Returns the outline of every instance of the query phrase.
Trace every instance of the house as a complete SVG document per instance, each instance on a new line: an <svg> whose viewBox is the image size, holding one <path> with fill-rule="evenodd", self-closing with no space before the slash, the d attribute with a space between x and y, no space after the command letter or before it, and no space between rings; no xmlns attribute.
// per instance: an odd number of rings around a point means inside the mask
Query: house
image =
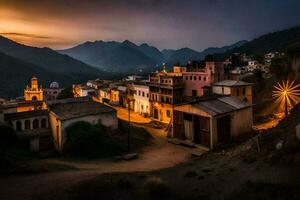
<svg viewBox="0 0 300 200"><path fill-rule="evenodd" d="M136 112L140 114L150 115L150 110L149 93L149 86L145 85L147 84L138 83L134 83L133 86L134 92L135 90L134 97L134 112Z"/></svg>
<svg viewBox="0 0 300 200"><path fill-rule="evenodd" d="M160 72L156 72L150 75L150 79L148 83L149 87L150 114L151 118L154 120L160 121L165 123L169 123L172 115L173 105L177 104L182 102L183 98L183 93L184 85L182 75L172 72L167 72L165 68Z"/></svg>
<svg viewBox="0 0 300 200"><path fill-rule="evenodd" d="M99 123L105 126L109 131L115 131L118 127L118 123L117 114L116 110L106 105L89 100L77 101L73 99L69 99L68 101L61 101L51 105L49 115L49 120L55 147L59 151L63 151L67 140L66 128L76 122L80 121L84 121L94 125Z"/></svg>
<svg viewBox="0 0 300 200"><path fill-rule="evenodd" d="M64 88L60 88L59 84L57 82L53 82L51 83L49 88L43 88L43 92L44 100L48 101L51 100L55 100L60 93Z"/></svg>
<svg viewBox="0 0 300 200"><path fill-rule="evenodd" d="M225 80L213 84L212 87L212 93L222 95L236 96L237 97L241 100L250 103L248 104L252 104L252 83L248 83L243 81L235 80Z"/></svg>
<svg viewBox="0 0 300 200"><path fill-rule="evenodd" d="M98 91L98 95L100 103L109 103L110 99L110 89L107 87L103 88L100 88Z"/></svg>
<svg viewBox="0 0 300 200"><path fill-rule="evenodd" d="M208 61L196 62L195 61L183 67L180 68L182 68L181 72L183 77L184 86L183 95L189 97L193 96L197 96L199 97L203 95L203 87L206 86L210 86L212 83L224 80L224 67L223 62L213 62ZM178 71L176 65L174 71Z"/></svg>
<svg viewBox="0 0 300 200"><path fill-rule="evenodd" d="M101 88L104 82L105 81L99 80L101 79L97 79L95 80L88 80L86 84L86 86L92 88L97 89Z"/></svg>
<svg viewBox="0 0 300 200"><path fill-rule="evenodd" d="M74 97L82 97L87 96L95 92L96 90L96 89L89 87L85 85L79 84L74 84L73 87L73 91Z"/></svg>
<svg viewBox="0 0 300 200"><path fill-rule="evenodd" d="M22 141L28 145L31 152L43 152L48 151L53 149L52 136L51 131L49 127L48 114L48 110L31 110L31 111L8 113L4 114L4 118L7 123L15 130L17 135L20 139Z"/></svg>
<svg viewBox="0 0 300 200"><path fill-rule="evenodd" d="M252 105L243 101L236 97L220 97L209 99L201 100L174 106L172 131L168 133L168 136L172 138L177 138L183 140L187 140L198 145L200 145L209 149L213 149L217 144L222 143L235 138L243 134L248 133L252 130Z"/></svg>

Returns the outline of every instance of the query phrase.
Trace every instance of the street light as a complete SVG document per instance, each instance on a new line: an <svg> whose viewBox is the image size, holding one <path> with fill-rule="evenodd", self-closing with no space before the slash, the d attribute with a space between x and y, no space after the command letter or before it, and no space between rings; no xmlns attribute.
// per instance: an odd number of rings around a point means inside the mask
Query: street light
<svg viewBox="0 0 300 200"><path fill-rule="evenodd" d="M294 85L294 81L293 80L290 84L288 80L285 83L283 80L282 84L278 83L275 87L274 85L275 90L273 90L273 94L272 96L276 98L275 104L276 103L280 103L280 104L284 103L285 116L289 115L288 114L288 107L292 107L293 102L294 103L298 103L299 102L300 90L296 89L299 87L299 84Z"/></svg>

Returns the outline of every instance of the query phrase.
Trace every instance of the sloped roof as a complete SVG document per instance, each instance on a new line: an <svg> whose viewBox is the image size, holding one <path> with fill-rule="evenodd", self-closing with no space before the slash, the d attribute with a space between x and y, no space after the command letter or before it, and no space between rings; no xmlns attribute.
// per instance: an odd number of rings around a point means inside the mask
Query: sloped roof
<svg viewBox="0 0 300 200"><path fill-rule="evenodd" d="M243 81L235 80L223 80L225 81L221 81L213 84L213 86L228 86L232 87L239 86L243 86L252 85L252 83L248 83Z"/></svg>
<svg viewBox="0 0 300 200"><path fill-rule="evenodd" d="M92 101L85 101L83 102L76 102L66 103L56 104L51 107L51 111L57 115L61 120L65 120L91 115L95 115L103 113L114 112L116 111L112 108L101 103L99 103Z"/></svg>
<svg viewBox="0 0 300 200"><path fill-rule="evenodd" d="M238 110L247 108L252 106L236 97L230 96L232 97L224 97L212 99L205 100L187 104L182 105L174 107L175 110L182 111L184 112L184 108L188 105L189 106L193 109L200 110L212 116L228 113Z"/></svg>

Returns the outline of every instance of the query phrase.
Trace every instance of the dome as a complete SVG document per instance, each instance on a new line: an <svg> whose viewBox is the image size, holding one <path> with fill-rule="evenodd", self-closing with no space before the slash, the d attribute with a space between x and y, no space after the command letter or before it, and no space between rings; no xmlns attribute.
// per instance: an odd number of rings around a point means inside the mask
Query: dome
<svg viewBox="0 0 300 200"><path fill-rule="evenodd" d="M59 88L59 86L58 82L53 82L50 84L50 88Z"/></svg>

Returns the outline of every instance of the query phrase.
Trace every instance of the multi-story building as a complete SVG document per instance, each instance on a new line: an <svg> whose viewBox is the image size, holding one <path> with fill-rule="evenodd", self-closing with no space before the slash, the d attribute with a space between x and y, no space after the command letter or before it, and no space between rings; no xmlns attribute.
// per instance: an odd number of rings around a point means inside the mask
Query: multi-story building
<svg viewBox="0 0 300 200"><path fill-rule="evenodd" d="M149 115L150 113L149 93L149 86L148 86L144 83L134 83L133 86L135 92L134 95L134 112L136 112L141 114L145 114Z"/></svg>
<svg viewBox="0 0 300 200"><path fill-rule="evenodd" d="M73 87L73 91L74 97L81 97L88 96L90 94L95 92L97 90L91 87L86 86L86 85L77 84L75 85L74 83Z"/></svg>
<svg viewBox="0 0 300 200"><path fill-rule="evenodd" d="M149 79L150 79L148 84L149 86L150 116L151 114L152 119L160 121L166 123L170 122L173 110L173 105L180 103L183 99L183 93L184 85L181 73L168 72L164 69L163 71L154 73L150 75Z"/></svg>
<svg viewBox="0 0 300 200"><path fill-rule="evenodd" d="M173 71L179 73L179 69L180 70L183 77L184 87L183 95L186 96L202 96L203 94L203 87L206 86L211 86L212 83L224 80L224 67L223 62L205 61L201 61L203 62L193 62L184 67L180 67L181 69L177 68L179 67L174 67Z"/></svg>

